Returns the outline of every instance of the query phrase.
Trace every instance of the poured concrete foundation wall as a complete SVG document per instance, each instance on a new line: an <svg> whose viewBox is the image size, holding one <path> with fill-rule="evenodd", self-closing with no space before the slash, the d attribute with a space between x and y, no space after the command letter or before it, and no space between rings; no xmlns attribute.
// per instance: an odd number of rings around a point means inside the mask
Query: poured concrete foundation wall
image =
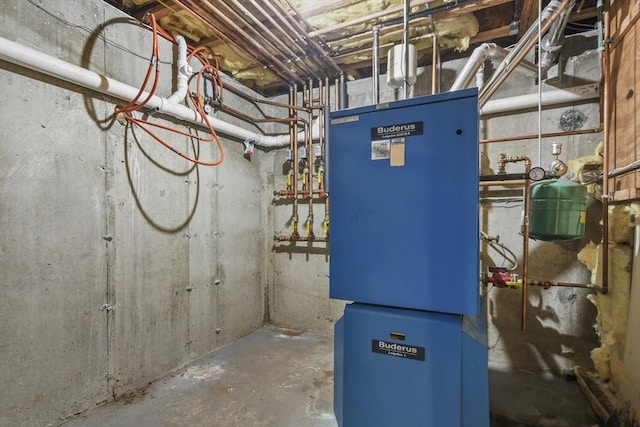
<svg viewBox="0 0 640 427"><path fill-rule="evenodd" d="M138 130L128 129L112 118L116 101L55 79L0 61L0 84L2 91L0 138L0 295L0 426L52 426L105 400L144 386L167 372L261 327L264 321L264 259L263 170L242 157L242 143L225 139L226 161L218 168L194 167ZM127 23L124 15L102 2L37 0L33 1L3 1L0 28L1 36L137 87L142 83L151 51L151 33L144 28ZM172 44L160 43L161 79L157 94L167 97L172 91ZM194 155L194 149L184 137L167 136L168 141L181 151ZM218 157L215 145L203 144L199 154L202 161ZM229 95L224 100L237 108L252 113L254 108ZM157 123L176 124L161 117L152 117Z"/></svg>
<svg viewBox="0 0 640 427"><path fill-rule="evenodd" d="M328 299L328 247L326 243L274 243L273 235L288 235L292 204L273 197L273 191L286 188L286 160L284 150L257 151L251 162L242 157L242 144L225 138L226 160L221 167L195 169L139 131L125 128L110 118L117 101L0 61L0 78L4 101L0 106L0 228L2 235L0 258L0 425L54 425L99 403L140 387L183 364L260 327L266 319L279 326L330 333L345 303ZM149 31L122 21L123 15L101 2L8 0L0 17L0 35L137 87L147 68L151 42ZM493 365L517 369L558 371L579 364L590 364L589 351L598 345L593 329L595 311L582 289L531 289L527 333L520 332L520 290L492 289L488 291L490 359ZM588 242L600 242L599 203L589 198L586 237L567 243L531 242L531 279L589 283L589 272L577 259L577 254ZM481 190L481 229L499 239L518 256L522 273L521 189L494 187ZM482 173L496 173L498 152L532 157L534 165L549 166L551 142L563 143L565 161L592 154L602 135L594 134L542 140L542 161L538 162L538 141L518 141L481 145ZM568 39L556 71L557 80L544 85L543 91L599 81L595 38L581 36ZM546 108L542 114L542 132L599 127L598 103L586 102ZM537 112L529 110L485 118L481 124L482 138L538 133ZM534 77L516 70L495 98L537 92ZM370 79L349 83L349 105L355 107L372 103ZM162 80L158 94L169 96L172 84L170 44L161 43ZM444 63L442 89L446 91L465 61ZM484 246L481 266L509 264L499 254ZM225 103L259 117L256 108L227 93ZM416 96L430 93L429 70L424 70L415 88ZM323 203L313 205L315 235L322 236ZM181 151L193 154L193 147L183 138L170 137L170 142ZM218 156L215 146L204 145L199 157L206 160ZM300 233L309 212L309 203L299 203ZM382 102L397 99L381 78ZM508 172L521 172L521 165L508 165ZM267 130L286 133L286 128L275 126ZM157 116L156 121L175 124L170 120ZM282 117L282 111L263 110Z"/></svg>

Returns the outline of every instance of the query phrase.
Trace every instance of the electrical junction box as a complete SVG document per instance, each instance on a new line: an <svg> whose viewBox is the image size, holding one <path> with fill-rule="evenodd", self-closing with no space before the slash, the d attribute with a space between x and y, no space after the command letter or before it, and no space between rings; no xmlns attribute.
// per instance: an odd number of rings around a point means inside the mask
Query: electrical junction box
<svg viewBox="0 0 640 427"><path fill-rule="evenodd" d="M330 116L329 137L327 148L329 179L331 230L330 255L330 298L387 306L447 313L476 314L479 290L479 235L478 212L479 181L477 88L465 90L333 112Z"/></svg>

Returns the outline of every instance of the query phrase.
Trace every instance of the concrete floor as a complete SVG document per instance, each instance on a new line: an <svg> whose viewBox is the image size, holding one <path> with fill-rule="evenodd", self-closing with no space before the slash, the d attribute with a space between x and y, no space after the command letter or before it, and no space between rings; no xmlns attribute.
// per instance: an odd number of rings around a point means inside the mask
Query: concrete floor
<svg viewBox="0 0 640 427"><path fill-rule="evenodd" d="M333 346L331 336L266 327L225 347L208 357L153 383L140 392L127 394L116 401L97 408L65 424L65 427L182 427L337 427L332 409L333 381ZM569 382L559 378L543 377L526 372L509 372L492 369L490 373L491 426L583 427L597 425L597 420L575 382Z"/></svg>

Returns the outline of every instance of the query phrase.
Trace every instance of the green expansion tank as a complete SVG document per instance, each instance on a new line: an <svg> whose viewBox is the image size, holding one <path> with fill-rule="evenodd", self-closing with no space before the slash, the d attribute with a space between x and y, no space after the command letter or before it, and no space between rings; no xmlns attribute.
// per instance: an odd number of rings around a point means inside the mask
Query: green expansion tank
<svg viewBox="0 0 640 427"><path fill-rule="evenodd" d="M586 214L586 187L570 181L553 179L539 182L532 184L531 189L530 228L530 238L546 241L565 241L579 238L584 235Z"/></svg>

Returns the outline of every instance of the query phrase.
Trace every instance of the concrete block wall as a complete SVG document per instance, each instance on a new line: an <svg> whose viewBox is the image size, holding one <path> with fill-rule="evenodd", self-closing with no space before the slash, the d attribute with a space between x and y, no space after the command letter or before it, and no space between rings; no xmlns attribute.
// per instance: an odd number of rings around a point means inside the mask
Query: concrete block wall
<svg viewBox="0 0 640 427"><path fill-rule="evenodd" d="M258 163L245 160L241 142L223 138L227 160L218 168L194 167L154 141L139 129L127 129L112 118L117 101L0 60L0 84L3 94L0 116L0 360L0 425L23 426L57 425L65 419L129 391L144 387L151 381L188 362L261 327L265 318L264 283L266 279L264 190L266 172ZM103 2L32 0L3 2L0 24L0 36L138 87L146 72L151 46L150 32L130 22L119 12ZM160 47L161 77L158 94L168 96L172 90L172 46L164 41ZM166 136L178 150L193 154L193 147L184 137ZM252 113L255 108L228 94L224 99L234 107ZM215 145L202 144L200 159L215 159L218 155ZM176 124L162 117L153 118L162 124Z"/></svg>

